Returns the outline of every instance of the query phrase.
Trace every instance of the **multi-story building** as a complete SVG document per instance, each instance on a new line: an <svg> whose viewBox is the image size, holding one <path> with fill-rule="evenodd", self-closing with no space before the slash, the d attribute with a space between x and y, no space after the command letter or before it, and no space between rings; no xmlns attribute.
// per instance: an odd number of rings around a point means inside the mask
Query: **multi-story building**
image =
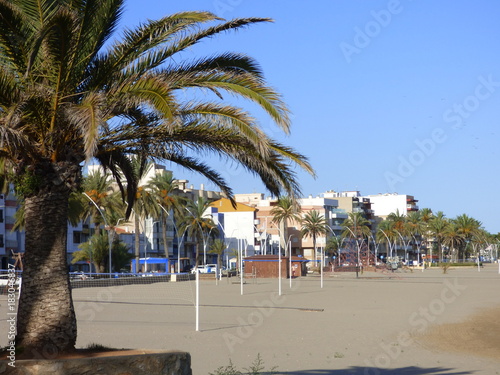
<svg viewBox="0 0 500 375"><path fill-rule="evenodd" d="M390 193L385 194L371 195L366 196L370 201L372 205L374 214L377 218L384 219L392 213L398 212L402 215L406 216L407 213L413 211L418 211L419 209L417 204L418 200L415 199L414 196L404 194Z"/></svg>
<svg viewBox="0 0 500 375"><path fill-rule="evenodd" d="M239 202L247 204L257 209L256 215L255 236L262 243L261 248L261 254L275 254L279 251L280 243L285 243L287 250L290 249L292 255L299 255L312 260L318 258L318 254L314 251L313 241L311 237L302 237L300 233L302 226L300 222L296 221L292 221L288 222L286 233L288 238L284 238L278 225L273 221L274 217L271 212L278 202L277 199L264 198L264 194L236 194L235 199ZM320 236L316 239L316 251L325 247L327 239L333 235L340 235L341 225L348 215L345 211L338 208L338 203L336 199L309 196L308 198L297 199L301 209L299 214L302 218L309 212L314 210L324 217L327 225L329 229L326 235Z"/></svg>
<svg viewBox="0 0 500 375"><path fill-rule="evenodd" d="M374 217L370 199L366 197L362 197L359 191L350 191L336 192L332 190L322 194L326 198L333 198L337 200L338 204L338 209L348 213L360 213L370 222L369 226L371 229L374 222Z"/></svg>
<svg viewBox="0 0 500 375"><path fill-rule="evenodd" d="M211 203L211 209L209 213L222 232L229 254L237 251L245 257L261 253L261 247L259 242L256 242L256 218L257 208L241 203L236 202L234 207L228 198L222 198Z"/></svg>

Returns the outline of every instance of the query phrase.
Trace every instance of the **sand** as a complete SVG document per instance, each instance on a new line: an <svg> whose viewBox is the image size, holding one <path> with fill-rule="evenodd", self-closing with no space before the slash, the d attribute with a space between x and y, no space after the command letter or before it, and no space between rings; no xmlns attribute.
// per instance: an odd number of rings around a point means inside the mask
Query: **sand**
<svg viewBox="0 0 500 375"><path fill-rule="evenodd" d="M205 280L200 283L200 299L199 332L195 331L194 282L144 285L103 292L98 297L99 303L85 302L88 295L75 291L79 335L76 346L83 347L95 343L116 348L183 350L191 353L193 374L208 374L231 362L240 370L247 368L260 356L266 368L277 367L278 373L297 374L405 374L500 374L500 277L497 264L486 264L479 273L476 268L452 269L445 275L440 269L407 271L399 271L394 273L366 272L357 279L353 273L326 274L321 289L319 276L308 276L292 281L292 289L287 279L282 281L282 296L278 294L278 279L248 280L241 295L240 284L224 280L218 284ZM6 318L0 324L1 332L7 332ZM6 334L0 336L0 345L6 345Z"/></svg>

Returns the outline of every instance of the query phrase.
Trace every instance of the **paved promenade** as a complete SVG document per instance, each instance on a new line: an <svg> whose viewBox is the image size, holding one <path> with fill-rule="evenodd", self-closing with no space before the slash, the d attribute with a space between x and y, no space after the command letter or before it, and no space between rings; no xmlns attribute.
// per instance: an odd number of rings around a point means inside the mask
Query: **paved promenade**
<svg viewBox="0 0 500 375"><path fill-rule="evenodd" d="M321 289L319 276L309 276L294 280L290 289L289 279L282 282L282 295L278 296L278 279L247 280L243 296L237 279L225 280L216 285L214 281L203 280L200 284L200 331L195 332L194 281L121 287L117 289L102 288L96 299L83 290L74 290L78 321L78 348L95 343L117 348L176 349L191 352L194 375L203 375L229 364L230 359L239 370L249 367L259 353L267 369L276 366L279 373L298 374L387 374L394 375L459 374L489 375L500 374L500 277L497 264L487 264L479 273L477 268L452 269L445 274L439 269L386 273L365 272L357 280L354 273L335 273L326 275ZM2 318L0 326L5 333L6 321ZM5 346L6 335L2 335L0 343Z"/></svg>

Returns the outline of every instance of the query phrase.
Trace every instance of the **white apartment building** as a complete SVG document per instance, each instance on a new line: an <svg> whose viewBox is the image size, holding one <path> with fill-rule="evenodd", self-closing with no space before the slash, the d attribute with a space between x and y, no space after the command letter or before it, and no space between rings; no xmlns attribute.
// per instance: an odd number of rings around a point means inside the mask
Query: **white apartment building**
<svg viewBox="0 0 500 375"><path fill-rule="evenodd" d="M415 199L414 196L404 194L391 193L372 195L365 196L370 200L372 206L371 206L375 216L385 220L389 214L398 212L402 215L406 216L408 212L420 210L417 204L418 200Z"/></svg>
<svg viewBox="0 0 500 375"><path fill-rule="evenodd" d="M241 203L236 203L236 207L233 207L230 200L225 197L213 202L209 213L212 217L214 221L219 227L225 240L228 252L237 251L243 254L244 257L260 254L261 248L256 242L256 216L257 208Z"/></svg>

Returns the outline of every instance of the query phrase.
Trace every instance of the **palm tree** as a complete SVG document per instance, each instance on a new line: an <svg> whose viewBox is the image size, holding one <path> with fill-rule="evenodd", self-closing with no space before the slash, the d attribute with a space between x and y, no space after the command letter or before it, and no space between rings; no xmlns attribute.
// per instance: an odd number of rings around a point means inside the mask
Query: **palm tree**
<svg viewBox="0 0 500 375"><path fill-rule="evenodd" d="M394 224L393 227L394 230L400 233L404 233L405 227L406 217L397 210L395 211L397 212L392 212L387 216L387 220L392 222Z"/></svg>
<svg viewBox="0 0 500 375"><path fill-rule="evenodd" d="M427 231L427 226L422 217L422 213L419 211L413 211L408 213L406 217L406 227L405 232L409 238L409 243L413 243L413 251L415 252L418 245L418 241L421 241L423 234Z"/></svg>
<svg viewBox="0 0 500 375"><path fill-rule="evenodd" d="M278 199L277 204L271 209L270 213L273 217L272 221L279 226L280 244L280 251L286 255L287 255L286 241L288 237L288 224L290 220L300 222L301 219L299 215L300 210L300 206L296 200L292 197L288 196L285 196Z"/></svg>
<svg viewBox="0 0 500 375"><path fill-rule="evenodd" d="M398 240L398 236L394 228L394 222L388 220L384 220L379 223L377 229L376 238L379 243L387 243L386 256L389 257L392 255L392 250L391 243L394 244Z"/></svg>
<svg viewBox="0 0 500 375"><path fill-rule="evenodd" d="M341 250L344 239L339 236L335 235L333 236L328 238L328 239L325 246L325 253L333 257L335 256L338 257L340 256L340 250Z"/></svg>
<svg viewBox="0 0 500 375"><path fill-rule="evenodd" d="M104 233L95 233L88 241L83 243L79 245L80 250L74 252L72 258L72 263L75 263L79 261L85 261L92 262L97 273L104 273L105 271L109 253L109 245L108 236Z"/></svg>
<svg viewBox="0 0 500 375"><path fill-rule="evenodd" d="M355 236L357 238L361 238L368 237L371 232L369 226L370 222L359 212L350 212L347 219L343 222L342 226L344 227L344 231L342 235L345 237L351 237Z"/></svg>
<svg viewBox="0 0 500 375"><path fill-rule="evenodd" d="M220 239L215 239L212 243L210 247L209 253L218 255L217 256L217 269L220 270L222 265L222 257L227 247L224 241Z"/></svg>
<svg viewBox="0 0 500 375"><path fill-rule="evenodd" d="M132 255L128 253L128 247L115 236L112 242L112 265L113 269L109 270L109 239L107 235L102 233L96 233L86 242L79 245L80 250L76 251L72 254L72 262L73 264L79 261L85 261L92 262L95 268L97 273L101 273L106 272L106 266L108 266L108 272L118 271L126 265L131 263Z"/></svg>
<svg viewBox="0 0 500 375"><path fill-rule="evenodd" d="M407 246L406 248L408 238L407 237L407 231L406 216L400 213L398 209L394 212L393 212L388 215L387 218L388 221L392 222L392 229L397 236L394 243L395 245L398 240L406 252ZM397 254L397 248L396 250L396 256Z"/></svg>
<svg viewBox="0 0 500 375"><path fill-rule="evenodd" d="M186 199L180 195L180 191L171 171L165 171L165 172L157 174L148 181L147 189L150 191L153 198L160 208L159 216L157 217L160 221L162 226L162 238L164 247L165 255L168 259L169 255L169 251L167 237L167 221L171 214L170 214L172 210L182 210L182 203L186 204ZM173 216L170 220L174 223Z"/></svg>
<svg viewBox="0 0 500 375"><path fill-rule="evenodd" d="M431 219L428 224L428 231L434 238L437 244L437 248L439 253L439 261L442 262L443 260L443 242L445 237L446 229L449 223L442 211L438 211Z"/></svg>
<svg viewBox="0 0 500 375"><path fill-rule="evenodd" d="M104 174L99 170L95 170L87 175L83 180L82 185L84 196L79 196L84 208L81 217L84 221L88 219L94 224L95 232L98 232L100 227L106 223L115 222L115 216L122 217L124 216L123 204L118 193L113 190L112 182L108 174ZM104 233L104 226L101 232Z"/></svg>
<svg viewBox="0 0 500 375"><path fill-rule="evenodd" d="M133 212L134 220L134 234L135 272L139 273L140 255L140 245L141 221L143 224L149 215L157 216L159 209L156 205L154 198L150 191L147 188L147 181L145 184L143 180L153 167L153 163L149 162L145 155L140 155L137 157L130 159L130 173L133 177L130 183L134 185L133 188L136 192L131 211ZM144 238L144 245L146 248L146 225L142 225L142 231Z"/></svg>
<svg viewBox="0 0 500 375"><path fill-rule="evenodd" d="M313 250L316 258L316 241L318 236L327 234L326 222L325 217L315 210L311 211L306 213L304 217L301 221L301 225L302 227L300 232L302 237L312 237L313 243Z"/></svg>
<svg viewBox="0 0 500 375"><path fill-rule="evenodd" d="M195 202L190 200L187 203L186 207L187 213L182 220L185 226L189 226L187 232L190 237L196 238L196 244L195 267L197 267L200 263L200 248L202 245L205 251L208 244L210 234L217 232L217 226L211 217L205 215L206 211L211 206L211 201L202 197L199 197Z"/></svg>
<svg viewBox="0 0 500 375"><path fill-rule="evenodd" d="M348 212L348 218L341 225L345 228L341 235L345 238L347 237L352 239L355 241L357 249L356 262L359 266L361 253L360 252L362 244L363 239L367 238L371 235L371 231L369 226L370 222L359 212ZM368 264L368 250L367 252L367 266Z"/></svg>
<svg viewBox="0 0 500 375"><path fill-rule="evenodd" d="M461 232L459 226L453 221L446 226L443 235L443 245L448 246L452 258L455 262L457 260L457 256L456 252L464 243L464 236Z"/></svg>
<svg viewBox="0 0 500 375"><path fill-rule="evenodd" d="M468 257L469 251L467 247L470 242L480 233L481 226L481 222L465 214L462 214L453 219L453 222L457 225L458 231L462 236L464 241L462 245L459 248L459 252L458 256L462 259Z"/></svg>
<svg viewBox="0 0 500 375"><path fill-rule="evenodd" d="M207 12L183 12L145 23L133 30L127 30L124 39L110 42L124 8L124 0L91 0L71 1L49 0L1 0L0 5L0 115L1 136L0 159L6 170L13 170L16 190L25 202L26 252L18 314L16 344L30 350L71 351L76 343L76 322L65 258L69 194L80 189L83 162L93 158L111 172L128 203L127 218L136 195L132 172L124 155L147 154L159 160L171 161L203 175L231 197L231 189L221 175L201 161L199 151L207 151L233 161L259 176L270 193L277 196L285 194L299 195L299 188L293 167L298 166L314 174L304 155L266 136L248 111L224 102L224 94L229 93L257 103L285 133L289 131L290 123L286 106L276 92L268 86L258 65L248 56L225 53L186 62L178 54L202 40L228 30L235 30L254 23L270 21L264 18L237 19L226 22ZM175 94L181 91L198 92L200 88L216 94L212 101L194 100ZM127 181L126 190L122 184L120 171Z"/></svg>

